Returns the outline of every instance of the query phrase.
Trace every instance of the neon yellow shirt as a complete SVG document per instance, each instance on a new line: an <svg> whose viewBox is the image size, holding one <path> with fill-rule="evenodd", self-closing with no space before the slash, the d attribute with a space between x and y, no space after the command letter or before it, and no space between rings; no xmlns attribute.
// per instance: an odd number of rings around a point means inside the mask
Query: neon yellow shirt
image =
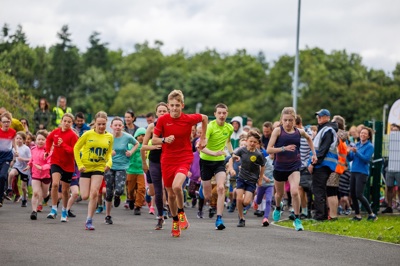
<svg viewBox="0 0 400 266"><path fill-rule="evenodd" d="M99 171L104 172L105 167L108 166L111 170L112 164L112 155L113 139L113 135L107 132L103 134L99 134L92 130L87 131L81 136L77 142L74 147L74 154L75 160L79 169L85 166L87 172Z"/></svg>
<svg viewBox="0 0 400 266"><path fill-rule="evenodd" d="M223 126L218 125L216 120L212 120L208 125L206 134L207 142L206 148L212 151L219 151L224 150L228 139L230 139L233 132L233 126L230 124L225 122ZM225 160L225 155L215 156L208 155L202 152L200 154L200 158L204 160L213 161L221 161Z"/></svg>

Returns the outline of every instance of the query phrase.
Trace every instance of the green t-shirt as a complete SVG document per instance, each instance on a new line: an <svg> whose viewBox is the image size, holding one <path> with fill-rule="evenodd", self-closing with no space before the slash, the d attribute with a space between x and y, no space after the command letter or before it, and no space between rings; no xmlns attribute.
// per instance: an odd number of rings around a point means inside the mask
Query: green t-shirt
<svg viewBox="0 0 400 266"><path fill-rule="evenodd" d="M133 154L131 155L128 169L127 170L127 174L142 174L144 173L142 167L142 160L140 152L141 146L142 148L142 143L139 143L139 146ZM133 147L132 144L129 144L128 147L130 149Z"/></svg>
<svg viewBox="0 0 400 266"><path fill-rule="evenodd" d="M207 148L212 151L219 151L224 150L227 142L230 138L233 132L233 126L230 124L225 122L224 125L220 126L218 125L215 119L208 124L207 128L206 137L208 141L206 147ZM225 155L218 156L214 156L208 155L202 152L200 154L200 158L204 160L213 161L221 161L225 160Z"/></svg>

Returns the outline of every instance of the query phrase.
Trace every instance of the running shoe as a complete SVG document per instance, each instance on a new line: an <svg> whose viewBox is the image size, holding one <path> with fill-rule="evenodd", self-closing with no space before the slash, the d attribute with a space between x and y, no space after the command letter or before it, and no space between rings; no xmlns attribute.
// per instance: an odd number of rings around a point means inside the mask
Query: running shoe
<svg viewBox="0 0 400 266"><path fill-rule="evenodd" d="M185 213L183 212L179 213L178 214L179 222L179 226L181 230L185 230L189 228L190 226L189 222L188 221Z"/></svg>
<svg viewBox="0 0 400 266"><path fill-rule="evenodd" d="M222 230L226 228L223 222L222 218L217 218L215 224L216 230Z"/></svg>
<svg viewBox="0 0 400 266"><path fill-rule="evenodd" d="M243 219L239 219L239 221L237 225L237 227L245 227L245 220Z"/></svg>
<svg viewBox="0 0 400 266"><path fill-rule="evenodd" d="M157 220L158 220L156 225L155 230L162 230L163 228L163 224L165 223L164 219L159 217Z"/></svg>
<svg viewBox="0 0 400 266"><path fill-rule="evenodd" d="M134 210L134 215L141 215L141 209L138 207L137 206Z"/></svg>
<svg viewBox="0 0 400 266"><path fill-rule="evenodd" d="M354 216L352 219L352 221L360 221L363 219L360 217Z"/></svg>
<svg viewBox="0 0 400 266"><path fill-rule="evenodd" d="M209 217L210 219L213 218L216 213L216 209L214 207L210 207L209 212Z"/></svg>
<svg viewBox="0 0 400 266"><path fill-rule="evenodd" d="M269 222L268 218L266 218L264 217L262 221L262 226L265 227L269 226Z"/></svg>
<svg viewBox="0 0 400 266"><path fill-rule="evenodd" d="M297 218L296 217L294 213L295 212L291 212L288 218L293 221Z"/></svg>
<svg viewBox="0 0 400 266"><path fill-rule="evenodd" d="M48 205L48 202L50 198L50 194L48 194L47 197L46 196L43 200L43 204L41 205L46 206ZM80 198L82 200L79 195L78 200ZM75 201L78 202L78 201L79 200Z"/></svg>
<svg viewBox="0 0 400 266"><path fill-rule="evenodd" d="M165 208L164 207L163 213L163 217L164 219L168 219L169 218L168 215L168 210Z"/></svg>
<svg viewBox="0 0 400 266"><path fill-rule="evenodd" d="M349 208L343 213L346 215L350 215L352 211L351 208Z"/></svg>
<svg viewBox="0 0 400 266"><path fill-rule="evenodd" d="M110 216L106 216L105 219L105 224L109 224L109 225L113 224L112 217Z"/></svg>
<svg viewBox="0 0 400 266"><path fill-rule="evenodd" d="M75 218L77 216L75 214L70 211L72 210L68 210L68 214L67 212L68 216L69 217Z"/></svg>
<svg viewBox="0 0 400 266"><path fill-rule="evenodd" d="M373 222L377 220L379 218L374 214L372 214L368 216L367 221L372 221Z"/></svg>
<svg viewBox="0 0 400 266"><path fill-rule="evenodd" d="M149 214L154 215L155 213L155 209L152 205L149 210Z"/></svg>
<svg viewBox="0 0 400 266"><path fill-rule="evenodd" d="M296 218L293 223L293 227L294 226L296 231L302 231L304 230L304 226L303 228L302 223L300 219L298 218Z"/></svg>
<svg viewBox="0 0 400 266"><path fill-rule="evenodd" d="M99 214L103 212L103 206L98 206L95 212L97 214Z"/></svg>
<svg viewBox="0 0 400 266"><path fill-rule="evenodd" d="M203 219L203 214L204 216L203 211L198 211L197 214L197 218L202 219Z"/></svg>
<svg viewBox="0 0 400 266"><path fill-rule="evenodd" d="M51 211L47 216L48 219L56 219L57 214L57 210L53 209L51 209Z"/></svg>
<svg viewBox="0 0 400 266"><path fill-rule="evenodd" d="M280 220L281 215L281 211L280 211L276 209L273 211L273 219L276 223L277 222Z"/></svg>
<svg viewBox="0 0 400 266"><path fill-rule="evenodd" d="M42 212L43 208L43 205L38 205L37 210L37 212Z"/></svg>
<svg viewBox="0 0 400 266"><path fill-rule="evenodd" d="M37 212L33 211L32 212L30 216L30 219L33 220L37 220Z"/></svg>
<svg viewBox="0 0 400 266"><path fill-rule="evenodd" d="M124 208L127 209L129 209L129 205L126 201L124 204Z"/></svg>
<svg viewBox="0 0 400 266"><path fill-rule="evenodd" d="M27 200L22 200L21 203L21 207L27 207Z"/></svg>
<svg viewBox="0 0 400 266"><path fill-rule="evenodd" d="M173 221L172 224L171 236L174 237L180 237L181 230L180 227L180 222L178 221Z"/></svg>
<svg viewBox="0 0 400 266"><path fill-rule="evenodd" d="M92 219L88 219L86 222L85 227L86 230L95 230L95 228L92 223Z"/></svg>
<svg viewBox="0 0 400 266"><path fill-rule="evenodd" d="M114 199L114 207L116 207L116 208L120 205L121 199L120 201L120 196L115 196Z"/></svg>
<svg viewBox="0 0 400 266"><path fill-rule="evenodd" d="M236 201L233 201L230 205L228 211L228 212L233 213L235 211L236 207Z"/></svg>
<svg viewBox="0 0 400 266"><path fill-rule="evenodd" d="M300 214L300 219L303 220L303 219L307 219L307 215L303 213Z"/></svg>
<svg viewBox="0 0 400 266"><path fill-rule="evenodd" d="M133 210L135 206L134 202L135 201L131 200L128 202L128 206L130 210Z"/></svg>
<svg viewBox="0 0 400 266"><path fill-rule="evenodd" d="M10 201L11 201L11 200L13 196L13 190L11 189L7 189L7 191L5 193L5 198Z"/></svg>
<svg viewBox="0 0 400 266"><path fill-rule="evenodd" d="M383 214L388 213L393 213L393 208L391 207L386 207L382 212Z"/></svg>
<svg viewBox="0 0 400 266"><path fill-rule="evenodd" d="M63 222L67 222L68 220L68 212L66 210L62 210L61 215L61 217L60 221Z"/></svg>

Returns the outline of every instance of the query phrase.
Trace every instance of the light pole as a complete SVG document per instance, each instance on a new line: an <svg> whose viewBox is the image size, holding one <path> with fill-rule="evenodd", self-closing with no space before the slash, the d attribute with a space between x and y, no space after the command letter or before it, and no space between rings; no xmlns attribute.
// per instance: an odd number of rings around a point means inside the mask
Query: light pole
<svg viewBox="0 0 400 266"><path fill-rule="evenodd" d="M383 124L383 134L387 133L386 132L386 110L387 110L389 106L388 104L384 104L383 109L383 116L382 120Z"/></svg>
<svg viewBox="0 0 400 266"><path fill-rule="evenodd" d="M297 108L298 88L298 76L299 56L299 44L300 18L301 4L301 0L298 0L298 7L297 26L296 46L296 52L294 69L294 73L293 90L293 107L297 112Z"/></svg>

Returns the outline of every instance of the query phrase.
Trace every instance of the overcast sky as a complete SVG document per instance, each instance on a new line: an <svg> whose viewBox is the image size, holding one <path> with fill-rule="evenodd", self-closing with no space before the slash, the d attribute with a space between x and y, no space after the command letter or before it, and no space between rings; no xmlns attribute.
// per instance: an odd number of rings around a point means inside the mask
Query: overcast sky
<svg viewBox="0 0 400 266"><path fill-rule="evenodd" d="M35 0L0 0L0 24L8 23L13 32L21 23L31 46L41 45L50 46L58 42L56 35L64 24L69 25L72 40L83 52L88 46L88 38L93 31L100 32L102 41L109 43L109 48L114 49L120 48L127 52L132 52L135 43L142 43L146 40L152 44L155 40L161 40L164 44L162 51L167 54L172 53L181 48L190 53L203 51L207 48L215 48L218 52L233 53L238 49L245 49L250 53L255 54L262 50L270 63L283 54L295 55L297 13L298 1L294 0L122 0ZM309 47L319 47L329 53L333 50L346 50L350 53L360 54L363 58L363 62L367 67L392 72L400 59L400 0L303 0L301 10L300 50Z"/></svg>

